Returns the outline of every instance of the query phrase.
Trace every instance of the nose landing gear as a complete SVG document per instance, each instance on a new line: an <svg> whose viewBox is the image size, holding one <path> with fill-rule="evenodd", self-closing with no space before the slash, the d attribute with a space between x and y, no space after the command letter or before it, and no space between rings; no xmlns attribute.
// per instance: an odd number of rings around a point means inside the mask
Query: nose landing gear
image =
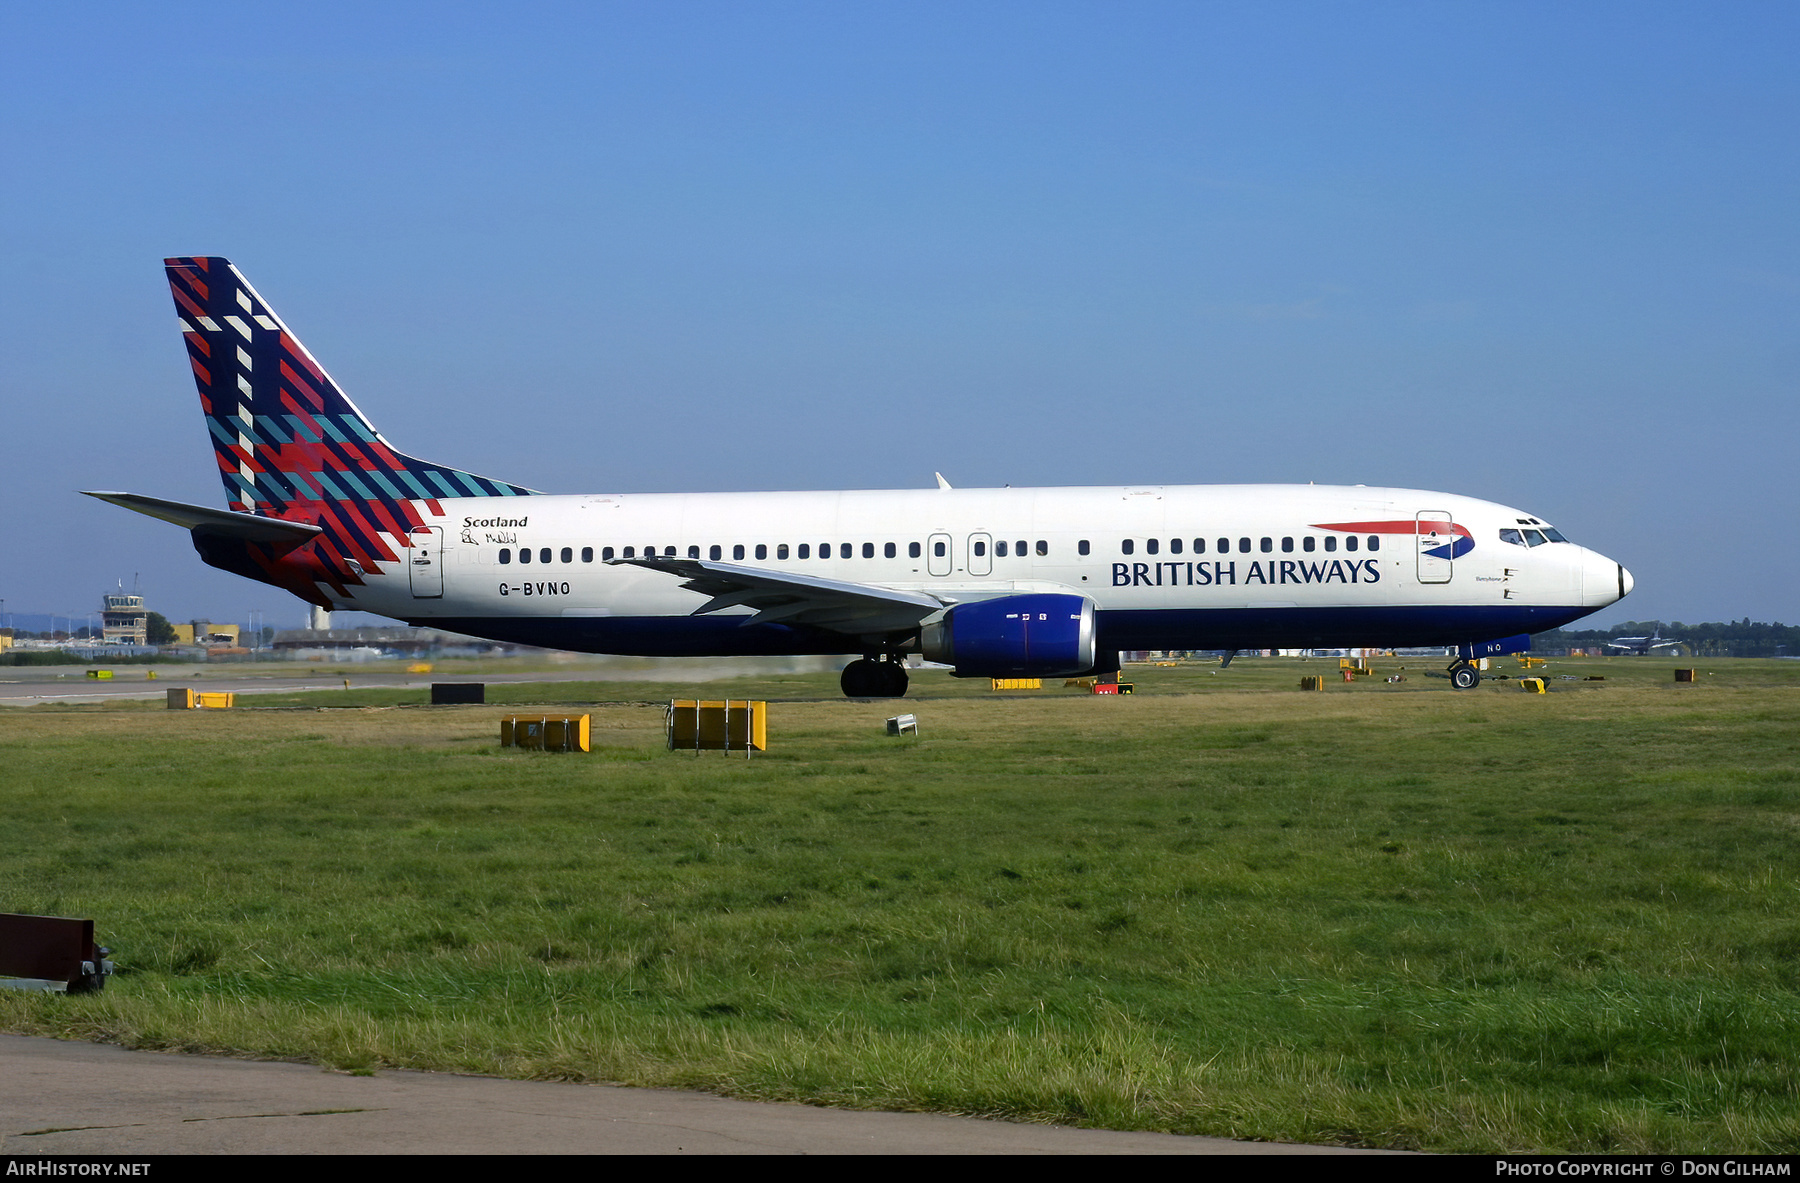
<svg viewBox="0 0 1800 1183"><path fill-rule="evenodd" d="M1472 663L1463 659L1459 659L1449 666L1449 675L1452 687L1456 690L1465 690L1475 688L1481 680L1477 667Z"/></svg>
<svg viewBox="0 0 1800 1183"><path fill-rule="evenodd" d="M906 669L898 655L884 657L865 657L852 662L842 671L840 683L843 694L849 698L898 698L906 695L909 679Z"/></svg>

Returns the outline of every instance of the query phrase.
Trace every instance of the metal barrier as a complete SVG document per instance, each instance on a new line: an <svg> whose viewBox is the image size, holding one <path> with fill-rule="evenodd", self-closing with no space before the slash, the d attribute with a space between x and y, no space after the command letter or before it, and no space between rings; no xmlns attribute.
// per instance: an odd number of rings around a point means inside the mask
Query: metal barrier
<svg viewBox="0 0 1800 1183"><path fill-rule="evenodd" d="M752 751L766 751L766 702L749 700L733 701L672 700L666 711L666 741L669 750L691 750L697 753L703 750L743 751L748 759Z"/></svg>
<svg viewBox="0 0 1800 1183"><path fill-rule="evenodd" d="M544 751L590 751L590 715L576 715L506 716L501 723L501 746Z"/></svg>

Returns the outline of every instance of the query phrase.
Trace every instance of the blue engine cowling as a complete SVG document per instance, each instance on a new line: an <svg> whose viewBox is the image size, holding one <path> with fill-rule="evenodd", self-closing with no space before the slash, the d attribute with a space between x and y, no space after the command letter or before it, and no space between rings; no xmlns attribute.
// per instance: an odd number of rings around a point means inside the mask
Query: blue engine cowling
<svg viewBox="0 0 1800 1183"><path fill-rule="evenodd" d="M956 605L939 621L925 625L920 634L925 659L951 665L958 677L1056 676L1086 673L1095 666L1094 601L1076 594L1023 594Z"/></svg>

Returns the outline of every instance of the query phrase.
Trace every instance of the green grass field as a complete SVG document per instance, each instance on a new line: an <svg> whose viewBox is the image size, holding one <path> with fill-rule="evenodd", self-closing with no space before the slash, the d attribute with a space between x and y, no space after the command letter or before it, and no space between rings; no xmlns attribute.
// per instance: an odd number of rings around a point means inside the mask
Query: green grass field
<svg viewBox="0 0 1800 1183"><path fill-rule="evenodd" d="M122 969L101 996L0 995L4 1030L309 1060L352 1071L394 1066L706 1088L737 1095L1267 1139L1464 1151L1800 1151L1800 668L1785 662L1641 659L1552 662L1546 696L1498 682L1458 695L1427 659L1378 661L1409 679L1298 691L1302 673L1335 673L1335 662L1276 660L1128 671L1140 693L1115 700L1055 688L1005 697L935 674L916 676L908 705L835 701L834 676L801 675L688 685L605 683L489 687L499 702L594 700L595 752L555 756L498 749L500 707L423 708L424 688L241 698L274 709L176 713L141 703L0 711L0 909L91 916ZM771 750L750 761L663 751L658 698L785 698L771 707ZM922 739L887 739L881 720L901 709L919 714ZM1699 685L1674 685L1676 664L1700 668Z"/></svg>

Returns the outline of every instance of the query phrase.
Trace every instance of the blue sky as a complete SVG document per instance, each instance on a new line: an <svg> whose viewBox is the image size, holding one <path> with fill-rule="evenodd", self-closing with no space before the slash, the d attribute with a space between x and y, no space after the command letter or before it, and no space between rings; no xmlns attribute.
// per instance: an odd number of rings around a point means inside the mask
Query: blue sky
<svg viewBox="0 0 1800 1183"><path fill-rule="evenodd" d="M1800 336L1800 9L1779 4L670 4L19 6L0 16L0 410L0 591L9 612L91 611L102 589L136 574L165 615L299 622L296 600L202 566L180 531L74 495L78 488L119 488L210 504L223 503L159 264L165 254L225 254L238 264L391 440L408 452L549 491L920 487L940 468L958 485L1316 481L1445 489L1527 508L1634 569L1638 592L1594 621L1744 617L1797 623L1794 453Z"/></svg>

